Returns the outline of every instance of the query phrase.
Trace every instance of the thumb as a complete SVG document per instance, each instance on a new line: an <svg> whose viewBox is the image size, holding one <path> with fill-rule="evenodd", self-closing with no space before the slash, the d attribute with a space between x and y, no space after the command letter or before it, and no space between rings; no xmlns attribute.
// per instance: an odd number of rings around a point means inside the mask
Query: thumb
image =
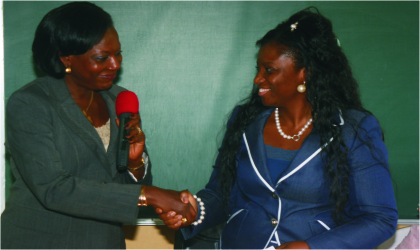
<svg viewBox="0 0 420 250"><path fill-rule="evenodd" d="M180 195L180 198L183 203L188 204L189 202L189 197L188 193L190 192L186 191L182 191Z"/></svg>
<svg viewBox="0 0 420 250"><path fill-rule="evenodd" d="M163 211L161 208L156 208L155 211L156 214L160 214L164 212Z"/></svg>

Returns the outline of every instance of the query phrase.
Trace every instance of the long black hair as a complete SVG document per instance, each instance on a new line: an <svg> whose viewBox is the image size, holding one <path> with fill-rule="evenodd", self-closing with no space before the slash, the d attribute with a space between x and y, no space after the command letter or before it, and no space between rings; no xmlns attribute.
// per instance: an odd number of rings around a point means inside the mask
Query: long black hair
<svg viewBox="0 0 420 250"><path fill-rule="evenodd" d="M320 145L327 145L322 152L322 156L325 167L325 180L330 184L330 199L333 206L332 216L336 223L343 223L344 208L349 196L348 184L349 174L347 163L348 149L341 136L342 126L334 126L338 114L342 114L346 118L344 110L353 109L371 113L363 108L360 98L358 83L354 78L347 58L343 52L336 37L333 32L331 21L320 14L317 8L311 7L298 12L269 32L256 43L259 48L270 42L275 42L287 48L287 52L293 60L297 69L305 68L307 73L306 79L307 97L312 106L312 117L314 117L314 127L320 138ZM254 88L249 98L241 105L234 118L227 127L225 138L220 151L219 161L220 169L219 176L221 192L223 196L224 204L228 205L228 198L233 184L236 178L236 159L243 133L249 124L254 121L255 117L264 110L268 108L263 105L258 94L258 89ZM297 28L292 29L293 23ZM329 142L333 136L334 140Z"/></svg>
<svg viewBox="0 0 420 250"><path fill-rule="evenodd" d="M35 36L32 46L33 58L36 65L45 73L59 79L65 76L64 67L59 56L77 55L84 54L96 44L100 42L109 28L113 26L113 22L111 16L101 8L92 3L86 2L72 2L53 9L45 15L36 29Z"/></svg>

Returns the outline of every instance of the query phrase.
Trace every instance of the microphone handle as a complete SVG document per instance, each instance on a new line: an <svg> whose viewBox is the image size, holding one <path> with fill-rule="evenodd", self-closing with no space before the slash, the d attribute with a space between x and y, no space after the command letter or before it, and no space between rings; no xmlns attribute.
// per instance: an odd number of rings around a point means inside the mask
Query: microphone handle
<svg viewBox="0 0 420 250"><path fill-rule="evenodd" d="M131 131L124 128L126 123L132 119L130 117L131 113L121 113L119 117L120 122L118 132L118 138L117 159L117 170L120 171L124 171L126 170L128 165L129 149L130 146L126 137L126 135Z"/></svg>

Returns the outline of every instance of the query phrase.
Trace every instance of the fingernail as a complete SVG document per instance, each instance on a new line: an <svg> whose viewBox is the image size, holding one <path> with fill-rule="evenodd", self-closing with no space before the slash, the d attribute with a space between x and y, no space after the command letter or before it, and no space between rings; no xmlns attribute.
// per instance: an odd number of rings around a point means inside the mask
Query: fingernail
<svg viewBox="0 0 420 250"><path fill-rule="evenodd" d="M170 216L175 216L175 212L170 212Z"/></svg>

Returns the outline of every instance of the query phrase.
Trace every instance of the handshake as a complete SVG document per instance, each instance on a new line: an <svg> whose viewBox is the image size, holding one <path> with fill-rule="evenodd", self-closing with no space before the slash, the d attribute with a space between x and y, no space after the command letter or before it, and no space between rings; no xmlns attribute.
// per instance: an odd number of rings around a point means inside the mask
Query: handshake
<svg viewBox="0 0 420 250"><path fill-rule="evenodd" d="M180 191L168 190L153 186L143 186L144 190L144 195L146 199L148 206L152 206L157 214L159 214L159 218L164 221L167 226L172 229L177 230L181 227L185 227L190 225L197 220L197 217L203 219L201 214L205 215L204 214L203 208L200 216L197 215L198 207L196 200L192 194L188 190Z"/></svg>

